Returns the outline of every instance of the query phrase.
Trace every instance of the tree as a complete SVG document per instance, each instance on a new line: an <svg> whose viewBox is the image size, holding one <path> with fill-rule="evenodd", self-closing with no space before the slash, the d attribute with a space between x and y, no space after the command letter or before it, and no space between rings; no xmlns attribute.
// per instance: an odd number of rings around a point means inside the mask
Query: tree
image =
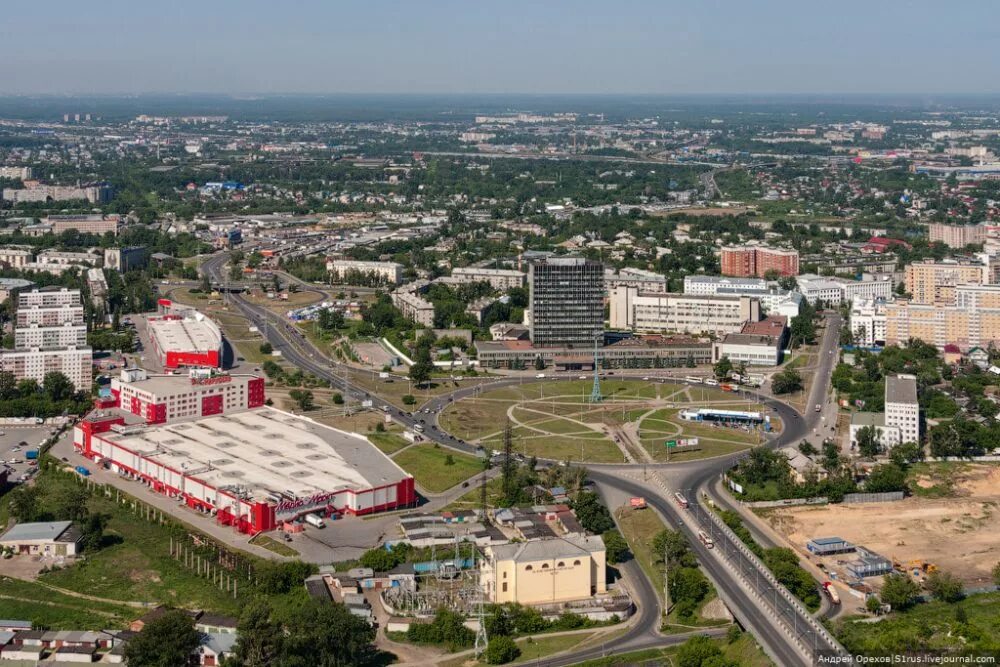
<svg viewBox="0 0 1000 667"><path fill-rule="evenodd" d="M175 667L188 664L193 653L201 643L200 633L195 629L193 618L182 610L170 610L159 618L151 621L135 636L126 645L124 655L126 663L132 667Z"/></svg>
<svg viewBox="0 0 1000 667"><path fill-rule="evenodd" d="M857 431L856 441L859 453L864 457L869 458L873 458L881 452L882 448L881 437L879 431L873 426L868 425L861 428Z"/></svg>
<svg viewBox="0 0 1000 667"><path fill-rule="evenodd" d="M264 341L259 347L260 353L267 355L271 355L273 352L273 347L270 342Z"/></svg>
<svg viewBox="0 0 1000 667"><path fill-rule="evenodd" d="M865 491L871 493L879 493L901 491L906 490L906 470L893 463L873 466L865 483Z"/></svg>
<svg viewBox="0 0 1000 667"><path fill-rule="evenodd" d="M791 393L803 389L803 382L801 377L797 370L793 368L788 368L776 374L772 377L772 392L777 395Z"/></svg>
<svg viewBox="0 0 1000 667"><path fill-rule="evenodd" d="M693 565L691 557L690 546L686 538L681 532L668 529L664 529L655 535L652 542L652 549L657 562L665 562L671 566L675 564L686 564Z"/></svg>
<svg viewBox="0 0 1000 667"><path fill-rule="evenodd" d="M536 371L541 371L545 369L545 364L544 359L540 356L536 356L534 363L534 367Z"/></svg>
<svg viewBox="0 0 1000 667"><path fill-rule="evenodd" d="M55 493L52 502L53 513L58 519L79 522L87 517L87 502L89 495L85 487L73 484L60 487Z"/></svg>
<svg viewBox="0 0 1000 667"><path fill-rule="evenodd" d="M301 411L306 411L311 410L314 406L314 396L312 392L308 390L294 389L289 392L289 396L297 405Z"/></svg>
<svg viewBox="0 0 1000 667"><path fill-rule="evenodd" d="M266 599L259 598L250 601L241 613L238 628L238 636L232 659L235 667L268 667L277 662L283 647L283 630L280 623L274 618L273 609Z"/></svg>
<svg viewBox="0 0 1000 667"><path fill-rule="evenodd" d="M878 612L881 607L881 603L877 596L872 595L866 599L865 606L868 612L874 614Z"/></svg>
<svg viewBox="0 0 1000 667"><path fill-rule="evenodd" d="M405 394L401 399L404 405L411 406L416 403L416 398L411 394Z"/></svg>
<svg viewBox="0 0 1000 667"><path fill-rule="evenodd" d="M798 447L799 451L805 456L809 456L810 457L816 455L819 451L809 441L803 440Z"/></svg>
<svg viewBox="0 0 1000 667"><path fill-rule="evenodd" d="M345 403L343 395L339 392L334 392L331 398L333 403L337 405L341 405Z"/></svg>
<svg viewBox="0 0 1000 667"><path fill-rule="evenodd" d="M964 596L964 591L962 583L950 573L938 571L934 571L928 577L926 583L927 588L935 599L947 603L953 603L961 600Z"/></svg>
<svg viewBox="0 0 1000 667"><path fill-rule="evenodd" d="M900 443L890 450L890 460L895 464L902 468L906 468L911 464L923 460L924 456L923 447L916 442Z"/></svg>
<svg viewBox="0 0 1000 667"><path fill-rule="evenodd" d="M363 567L370 568L377 572L385 572L392 569L398 565L397 559L393 556L391 552L383 548L376 547L368 550L360 557L359 562Z"/></svg>
<svg viewBox="0 0 1000 667"><path fill-rule="evenodd" d="M408 373L409 377L418 387L425 384L430 380L433 369L433 364L430 362L416 361L411 365Z"/></svg>
<svg viewBox="0 0 1000 667"><path fill-rule="evenodd" d="M717 363L713 367L714 376L720 380L728 378L733 369L733 365L728 356L722 356Z"/></svg>
<svg viewBox="0 0 1000 667"><path fill-rule="evenodd" d="M444 463L444 465L449 466L455 465L455 461L453 455L451 454L447 454Z"/></svg>
<svg viewBox="0 0 1000 667"><path fill-rule="evenodd" d="M723 657L721 649L710 637L699 635L691 638L681 645L677 653L677 664L681 667L701 667L711 665L718 665L718 659Z"/></svg>
<svg viewBox="0 0 1000 667"><path fill-rule="evenodd" d="M53 401L63 401L71 398L75 392L74 386L67 376L60 372L56 371L46 373L43 379L43 387Z"/></svg>
<svg viewBox="0 0 1000 667"><path fill-rule="evenodd" d="M521 655L521 651L514 640L510 637L505 635L495 636L489 640L485 653L485 659L488 664L496 665L511 662L516 659Z"/></svg>
<svg viewBox="0 0 1000 667"><path fill-rule="evenodd" d="M613 529L603 532L602 537L606 551L606 557L609 564L616 564L621 563L628 559L630 554L627 542L618 530Z"/></svg>
<svg viewBox="0 0 1000 667"><path fill-rule="evenodd" d="M36 486L20 485L7 496L11 513L21 523L36 521L41 511L40 498L40 492Z"/></svg>
<svg viewBox="0 0 1000 667"><path fill-rule="evenodd" d="M286 626L287 633L283 641L282 659L276 663L284 667L349 667L373 664L377 653L373 645L376 632L375 628L365 620L351 613L345 605L309 599L290 613Z"/></svg>
<svg viewBox="0 0 1000 667"><path fill-rule="evenodd" d="M607 509L595 492L586 491L578 494L572 505L580 524L588 531L593 534L601 534L614 528L614 522Z"/></svg>
<svg viewBox="0 0 1000 667"><path fill-rule="evenodd" d="M905 610L914 603L919 592L918 585L908 577L897 573L892 573L885 576L881 596L882 602L889 605L894 610Z"/></svg>

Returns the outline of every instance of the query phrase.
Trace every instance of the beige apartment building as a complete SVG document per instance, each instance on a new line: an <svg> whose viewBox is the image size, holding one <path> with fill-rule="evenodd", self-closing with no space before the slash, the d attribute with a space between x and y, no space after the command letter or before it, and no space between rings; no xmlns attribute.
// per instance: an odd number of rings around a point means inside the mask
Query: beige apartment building
<svg viewBox="0 0 1000 667"><path fill-rule="evenodd" d="M601 536L566 536L559 538L536 540L488 547L481 572L485 595L490 602L498 604L513 602L527 605L548 604L584 599L607 592L605 549Z"/></svg>
<svg viewBox="0 0 1000 667"><path fill-rule="evenodd" d="M928 230L930 242L940 242L952 248L962 249L971 244L981 244L986 240L987 234L986 226L981 224L975 225L953 225L941 223L930 223Z"/></svg>
<svg viewBox="0 0 1000 667"><path fill-rule="evenodd" d="M981 284L987 281L987 268L981 263L948 261L942 262L925 261L907 265L905 272L905 290L911 295L911 303L948 305L955 304L955 286L969 284Z"/></svg>
<svg viewBox="0 0 1000 667"><path fill-rule="evenodd" d="M1000 344L1000 285L962 285L955 288L955 297L951 305L922 304L909 301L898 301L886 305L886 345L903 345L912 339L919 339L942 349L945 345L954 344L965 350L978 346L985 347L991 343Z"/></svg>

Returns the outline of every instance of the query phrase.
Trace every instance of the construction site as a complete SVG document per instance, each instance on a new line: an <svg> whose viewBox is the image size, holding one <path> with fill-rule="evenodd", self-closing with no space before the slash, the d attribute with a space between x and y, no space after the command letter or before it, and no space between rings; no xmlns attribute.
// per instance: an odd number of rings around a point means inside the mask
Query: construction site
<svg viewBox="0 0 1000 667"><path fill-rule="evenodd" d="M992 582L991 571L1000 557L1000 468L992 465L969 463L952 465L944 476L942 470L914 477L915 494L900 501L877 503L837 504L769 509L761 512L761 516L800 553L841 580L852 581L851 563L860 557L856 549L826 554L814 547L826 536L833 536L883 558L893 571L904 573L920 582L937 569L960 578L967 587L989 586ZM870 577L865 583L877 587L881 580Z"/></svg>

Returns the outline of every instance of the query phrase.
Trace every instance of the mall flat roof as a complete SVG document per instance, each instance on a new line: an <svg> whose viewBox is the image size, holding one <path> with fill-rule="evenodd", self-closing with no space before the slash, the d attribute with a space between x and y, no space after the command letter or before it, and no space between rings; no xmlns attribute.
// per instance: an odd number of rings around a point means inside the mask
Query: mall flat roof
<svg viewBox="0 0 1000 667"><path fill-rule="evenodd" d="M122 386L129 386L139 390L148 392L157 396L168 396L191 391L193 387L200 387L206 385L193 384L190 376L185 373L173 375L151 375L144 379L131 382L121 381ZM208 386L224 387L231 386L246 385L251 380L260 378L261 376L250 374L230 374L231 381Z"/></svg>
<svg viewBox="0 0 1000 667"><path fill-rule="evenodd" d="M262 500L273 493L291 493L298 498L347 489L364 490L396 483L410 476L364 437L320 424L312 420L268 407L209 417L205 417L149 428L130 434L102 433L98 437L128 448L153 461L160 463L217 488L238 484L252 498Z"/></svg>
<svg viewBox="0 0 1000 667"><path fill-rule="evenodd" d="M150 333L156 340L156 346L161 352L174 351L183 351L208 352L218 350L221 346L221 338L218 333L218 329L211 323L196 317L185 317L181 319L167 319L150 317L147 321Z"/></svg>

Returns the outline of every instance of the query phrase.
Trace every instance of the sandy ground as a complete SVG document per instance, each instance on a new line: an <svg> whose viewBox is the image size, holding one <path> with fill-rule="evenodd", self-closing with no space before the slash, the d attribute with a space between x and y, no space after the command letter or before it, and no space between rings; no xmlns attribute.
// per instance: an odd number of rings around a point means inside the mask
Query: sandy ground
<svg viewBox="0 0 1000 667"><path fill-rule="evenodd" d="M916 560L931 563L959 577L969 585L988 585L991 581L990 571L1000 558L1000 467L969 465L956 480L954 497L935 499L911 497L898 502L816 507L800 507L768 511L765 517L775 529L786 537L798 551L805 553L805 542L815 537L837 536L907 565ZM853 560L853 553L822 559L828 568L840 573L844 568L836 562Z"/></svg>

